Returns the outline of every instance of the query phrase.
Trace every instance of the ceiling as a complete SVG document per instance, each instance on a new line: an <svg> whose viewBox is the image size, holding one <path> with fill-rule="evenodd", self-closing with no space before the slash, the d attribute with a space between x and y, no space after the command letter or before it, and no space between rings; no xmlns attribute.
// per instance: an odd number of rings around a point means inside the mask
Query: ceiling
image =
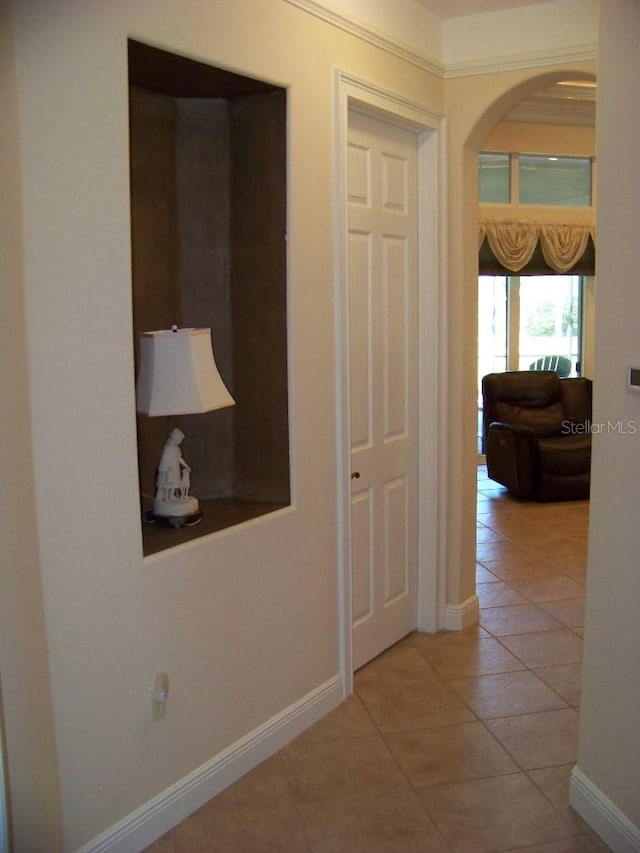
<svg viewBox="0 0 640 853"><path fill-rule="evenodd" d="M451 18L515 8L546 2L551 2L551 0L415 0L424 8L441 18Z"/></svg>
<svg viewBox="0 0 640 853"><path fill-rule="evenodd" d="M533 93L519 103L503 116L503 120L512 121L595 127L597 90L595 81L576 81L558 83Z"/></svg>

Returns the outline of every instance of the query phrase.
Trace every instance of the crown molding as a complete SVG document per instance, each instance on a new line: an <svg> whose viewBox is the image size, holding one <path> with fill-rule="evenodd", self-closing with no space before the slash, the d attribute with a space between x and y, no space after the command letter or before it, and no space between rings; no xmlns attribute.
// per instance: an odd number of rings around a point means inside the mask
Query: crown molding
<svg viewBox="0 0 640 853"><path fill-rule="evenodd" d="M299 8L331 25L389 53L421 69L440 77L444 77L444 66L439 62L433 59L383 32L362 23L316 0L283 0L291 5Z"/></svg>
<svg viewBox="0 0 640 853"><path fill-rule="evenodd" d="M531 68L593 60L597 59L597 46L594 42L565 48L557 48L490 58L450 63L445 66L444 78L451 78L509 71Z"/></svg>
<svg viewBox="0 0 640 853"><path fill-rule="evenodd" d="M518 54L504 57L494 57L447 64L426 55L387 34L330 7L322 0L283 0L283 1L308 13L339 29L387 52L421 69L429 72L441 78L452 78L569 63L597 59L597 45L593 43L564 48Z"/></svg>

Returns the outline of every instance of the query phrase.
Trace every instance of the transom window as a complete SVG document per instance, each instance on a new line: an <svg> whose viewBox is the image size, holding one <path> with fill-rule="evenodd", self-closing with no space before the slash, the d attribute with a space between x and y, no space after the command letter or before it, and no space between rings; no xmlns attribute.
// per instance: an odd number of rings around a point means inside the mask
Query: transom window
<svg viewBox="0 0 640 853"><path fill-rule="evenodd" d="M482 152L478 156L478 190L480 203L550 205L581 207L592 206L592 158L518 153Z"/></svg>

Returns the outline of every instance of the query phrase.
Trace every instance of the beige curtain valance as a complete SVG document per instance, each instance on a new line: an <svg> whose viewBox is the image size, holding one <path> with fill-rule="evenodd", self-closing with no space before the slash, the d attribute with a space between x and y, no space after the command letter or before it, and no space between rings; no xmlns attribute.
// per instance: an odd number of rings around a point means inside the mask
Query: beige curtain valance
<svg viewBox="0 0 640 853"><path fill-rule="evenodd" d="M545 262L558 273L565 273L577 264L584 254L590 236L595 246L595 226L584 224L558 224L546 223L542 224L529 221L500 221L486 220L479 223L479 248L486 238L493 253L502 266L514 273L520 271L530 262L539 241Z"/></svg>

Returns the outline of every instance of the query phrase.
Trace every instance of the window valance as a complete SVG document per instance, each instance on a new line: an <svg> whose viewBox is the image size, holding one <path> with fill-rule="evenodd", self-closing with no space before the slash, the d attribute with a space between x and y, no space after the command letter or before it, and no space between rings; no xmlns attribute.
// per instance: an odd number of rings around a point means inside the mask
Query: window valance
<svg viewBox="0 0 640 853"><path fill-rule="evenodd" d="M486 240L492 253L499 265L507 271L514 273L519 272L529 265L535 253L541 253L545 263L551 270L561 274L567 273L578 265L589 248L589 240L595 248L595 227L589 224L547 223L538 223L530 221L506 221L484 220L479 223L478 241L480 250Z"/></svg>

